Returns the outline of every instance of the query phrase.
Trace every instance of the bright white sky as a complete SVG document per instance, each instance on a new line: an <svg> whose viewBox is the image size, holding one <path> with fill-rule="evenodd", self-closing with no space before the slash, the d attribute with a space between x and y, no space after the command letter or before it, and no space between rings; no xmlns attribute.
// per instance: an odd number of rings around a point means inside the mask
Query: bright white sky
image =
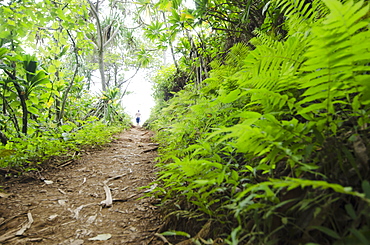
<svg viewBox="0 0 370 245"><path fill-rule="evenodd" d="M134 116L139 109L141 114L141 119L140 126L148 119L150 115L151 109L155 104L154 100L152 96L152 83L146 76L145 70L141 70L132 78L127 90L132 93L125 95L122 99L122 105L125 109L125 112L132 117L132 122L136 125L135 117ZM93 85L92 83L91 90L92 92L96 92L101 91L100 73L97 71L95 71L95 81ZM131 77L134 73L134 71L126 71L125 74L125 78ZM124 91L128 83L125 83L122 87L122 91Z"/></svg>
<svg viewBox="0 0 370 245"><path fill-rule="evenodd" d="M127 91L133 92L128 95L125 95L122 100L122 105L126 108L125 111L130 115L136 123L134 116L137 111L140 110L141 116L141 125L148 119L150 115L151 109L155 104L154 100L152 96L153 91L152 90L152 82L150 82L148 78L145 77L145 73L139 71L137 75L132 79ZM127 72L124 77L129 77L132 75Z"/></svg>

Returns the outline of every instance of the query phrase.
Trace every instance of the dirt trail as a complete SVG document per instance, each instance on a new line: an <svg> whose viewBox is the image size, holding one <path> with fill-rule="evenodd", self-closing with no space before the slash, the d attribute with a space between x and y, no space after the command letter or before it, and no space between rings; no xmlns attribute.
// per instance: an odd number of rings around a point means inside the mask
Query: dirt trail
<svg viewBox="0 0 370 245"><path fill-rule="evenodd" d="M150 142L151 132L135 128L131 129L117 136L115 140L102 150L88 153L79 159L68 165L61 168L42 172L36 175L6 181L0 184L6 193L12 195L0 198L0 244L66 244L70 245L91 244L163 244L154 234L160 226L159 214L151 198L137 199L145 194L139 187L148 185L154 178L154 162L156 145ZM110 190L113 198L113 205L109 207L104 207L106 196L106 189ZM99 241L90 239L109 238L108 240ZM110 188L104 188L104 180L106 184ZM105 237L96 237L105 233ZM18 236L13 235L18 232Z"/></svg>

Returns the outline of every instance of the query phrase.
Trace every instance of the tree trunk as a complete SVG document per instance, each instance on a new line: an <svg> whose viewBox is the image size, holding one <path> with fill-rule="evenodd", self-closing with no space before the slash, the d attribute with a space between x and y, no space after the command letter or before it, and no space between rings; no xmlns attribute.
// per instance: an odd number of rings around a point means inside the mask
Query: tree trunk
<svg viewBox="0 0 370 245"><path fill-rule="evenodd" d="M97 35L97 41L96 46L97 44L98 57L100 76L101 74L102 91L106 91L106 85L104 67L104 47L103 34L99 17L98 13L99 9L99 0L96 4L96 6L89 0L88 1L90 5L90 8L93 14L96 19Z"/></svg>
<svg viewBox="0 0 370 245"><path fill-rule="evenodd" d="M22 111L22 133L26 135L27 135L28 127L28 113L26 101L26 96L24 90L23 92L19 84L14 80L13 79L13 83L16 89L21 103Z"/></svg>
<svg viewBox="0 0 370 245"><path fill-rule="evenodd" d="M27 135L28 123L28 113L26 101L26 95L24 91L23 91L21 87L16 81L16 79L17 79L15 75L11 73L6 70L4 70L7 75L11 78L11 81L16 89L18 96L19 97L22 109L22 134L23 132L26 136Z"/></svg>
<svg viewBox="0 0 370 245"><path fill-rule="evenodd" d="M77 51L76 44L72 36L68 30L67 31L68 35L70 38L72 42L76 61L76 65L75 70L73 76L69 85L63 94L62 99L62 104L59 115L58 114L59 121L58 119L58 124L62 124L61 123L63 119L66 103L68 96L69 93L74 83L75 78L77 74L79 66L78 54Z"/></svg>
<svg viewBox="0 0 370 245"><path fill-rule="evenodd" d="M173 60L175 66L177 71L179 72L180 70L177 62L175 57L174 50L172 43L171 38L169 38L168 43L170 47L171 53ZM168 27L168 25L167 20L165 14L166 13L162 11L163 19L166 26L167 29Z"/></svg>
<svg viewBox="0 0 370 245"><path fill-rule="evenodd" d="M104 54L103 50L99 48L98 53L99 71L100 71L102 87L102 91L106 91L107 90L106 85L104 67Z"/></svg>

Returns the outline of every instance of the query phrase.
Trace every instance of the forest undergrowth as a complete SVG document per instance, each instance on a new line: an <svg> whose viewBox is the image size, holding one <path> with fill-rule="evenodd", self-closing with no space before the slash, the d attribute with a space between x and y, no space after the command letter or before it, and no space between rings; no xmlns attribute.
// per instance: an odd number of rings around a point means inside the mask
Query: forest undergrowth
<svg viewBox="0 0 370 245"><path fill-rule="evenodd" d="M277 1L279 7L286 9L286 18L283 29L288 33L284 39L265 31L257 30L249 43L238 43L229 50L225 59L215 59L210 64L209 77L199 84L190 82L169 100L160 104L153 112L150 125L158 132L156 138L160 143L158 185L152 193L162 200L161 207L166 216L168 233L163 233L174 241L186 240L194 244L214 244L218 242L229 244L370 244L370 187L369 150L370 60L369 3L362 1L350 1L324 0L296 6L290 1ZM156 77L159 88L175 78L174 72L167 72Z"/></svg>

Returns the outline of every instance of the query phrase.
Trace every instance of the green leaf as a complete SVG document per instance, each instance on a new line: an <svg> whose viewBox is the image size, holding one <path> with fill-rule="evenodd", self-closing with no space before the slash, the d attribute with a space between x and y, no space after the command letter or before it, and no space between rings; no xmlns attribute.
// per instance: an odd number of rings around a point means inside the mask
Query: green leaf
<svg viewBox="0 0 370 245"><path fill-rule="evenodd" d="M341 237L334 231L326 227L320 226L310 226L311 229L315 229L320 231L336 239L341 239Z"/></svg>
<svg viewBox="0 0 370 245"><path fill-rule="evenodd" d="M362 188L365 194L365 197L368 199L370 199L370 185L369 181L366 180L362 182Z"/></svg>
<svg viewBox="0 0 370 245"><path fill-rule="evenodd" d="M352 205L353 204L346 204L345 207L346 210L348 215L354 220L357 219L357 216L355 211Z"/></svg>
<svg viewBox="0 0 370 245"><path fill-rule="evenodd" d="M16 22L10 19L8 19L7 22L7 24L14 26L17 25L14 23Z"/></svg>
<svg viewBox="0 0 370 245"><path fill-rule="evenodd" d="M8 50L7 48L0 48L0 57L1 59L4 55L5 54L9 51Z"/></svg>
<svg viewBox="0 0 370 245"><path fill-rule="evenodd" d="M39 99L35 96L30 96L28 99L35 105L37 105L39 103Z"/></svg>
<svg viewBox="0 0 370 245"><path fill-rule="evenodd" d="M33 114L38 115L39 111L39 110L32 106L31 106L27 108L28 111Z"/></svg>
<svg viewBox="0 0 370 245"><path fill-rule="evenodd" d="M31 82L34 83L35 83L45 78L46 76L44 71L40 71L32 78Z"/></svg>
<svg viewBox="0 0 370 245"><path fill-rule="evenodd" d="M65 132L71 131L73 128L73 126L68 124L63 124L65 125L60 126L60 129Z"/></svg>
<svg viewBox="0 0 370 245"><path fill-rule="evenodd" d="M245 166L249 171L253 173L254 171L253 167L252 167L249 165L245 165Z"/></svg>
<svg viewBox="0 0 370 245"><path fill-rule="evenodd" d="M232 171L232 178L233 180L238 181L239 180L239 176L237 171L233 170Z"/></svg>
<svg viewBox="0 0 370 245"><path fill-rule="evenodd" d="M55 73L57 70L56 66L54 65L50 65L48 68L48 73Z"/></svg>
<svg viewBox="0 0 370 245"><path fill-rule="evenodd" d="M11 32L7 30L5 31L0 31L0 38L5 38L9 37L10 33Z"/></svg>
<svg viewBox="0 0 370 245"><path fill-rule="evenodd" d="M240 89L237 89L232 91L224 97L222 97L220 98L221 102L226 103L230 103L236 100L238 97L240 93Z"/></svg>
<svg viewBox="0 0 370 245"><path fill-rule="evenodd" d="M281 220L284 225L287 225L288 223L288 218L286 217L282 217Z"/></svg>
<svg viewBox="0 0 370 245"><path fill-rule="evenodd" d="M360 241L361 241L362 244L370 244L370 241L359 231L355 229L351 228L349 229L354 236Z"/></svg>
<svg viewBox="0 0 370 245"><path fill-rule="evenodd" d="M161 235L166 236L174 236L178 235L180 236L184 236L188 238L191 238L190 234L189 234L185 232L181 231L169 230L171 231L166 231L162 233L161 234Z"/></svg>
<svg viewBox="0 0 370 245"><path fill-rule="evenodd" d="M203 180L194 180L193 182L200 185L212 185L216 183L216 180L215 179L205 180L201 179Z"/></svg>
<svg viewBox="0 0 370 245"><path fill-rule="evenodd" d="M25 68L27 72L31 73L31 75L36 72L37 64L37 62L32 60L28 61L23 62L25 63ZM32 75L31 77L33 77Z"/></svg>
<svg viewBox="0 0 370 245"><path fill-rule="evenodd" d="M246 119L253 118L260 118L262 115L260 113L251 111L244 111L242 112L238 114L237 113L237 117L244 118L248 118Z"/></svg>

